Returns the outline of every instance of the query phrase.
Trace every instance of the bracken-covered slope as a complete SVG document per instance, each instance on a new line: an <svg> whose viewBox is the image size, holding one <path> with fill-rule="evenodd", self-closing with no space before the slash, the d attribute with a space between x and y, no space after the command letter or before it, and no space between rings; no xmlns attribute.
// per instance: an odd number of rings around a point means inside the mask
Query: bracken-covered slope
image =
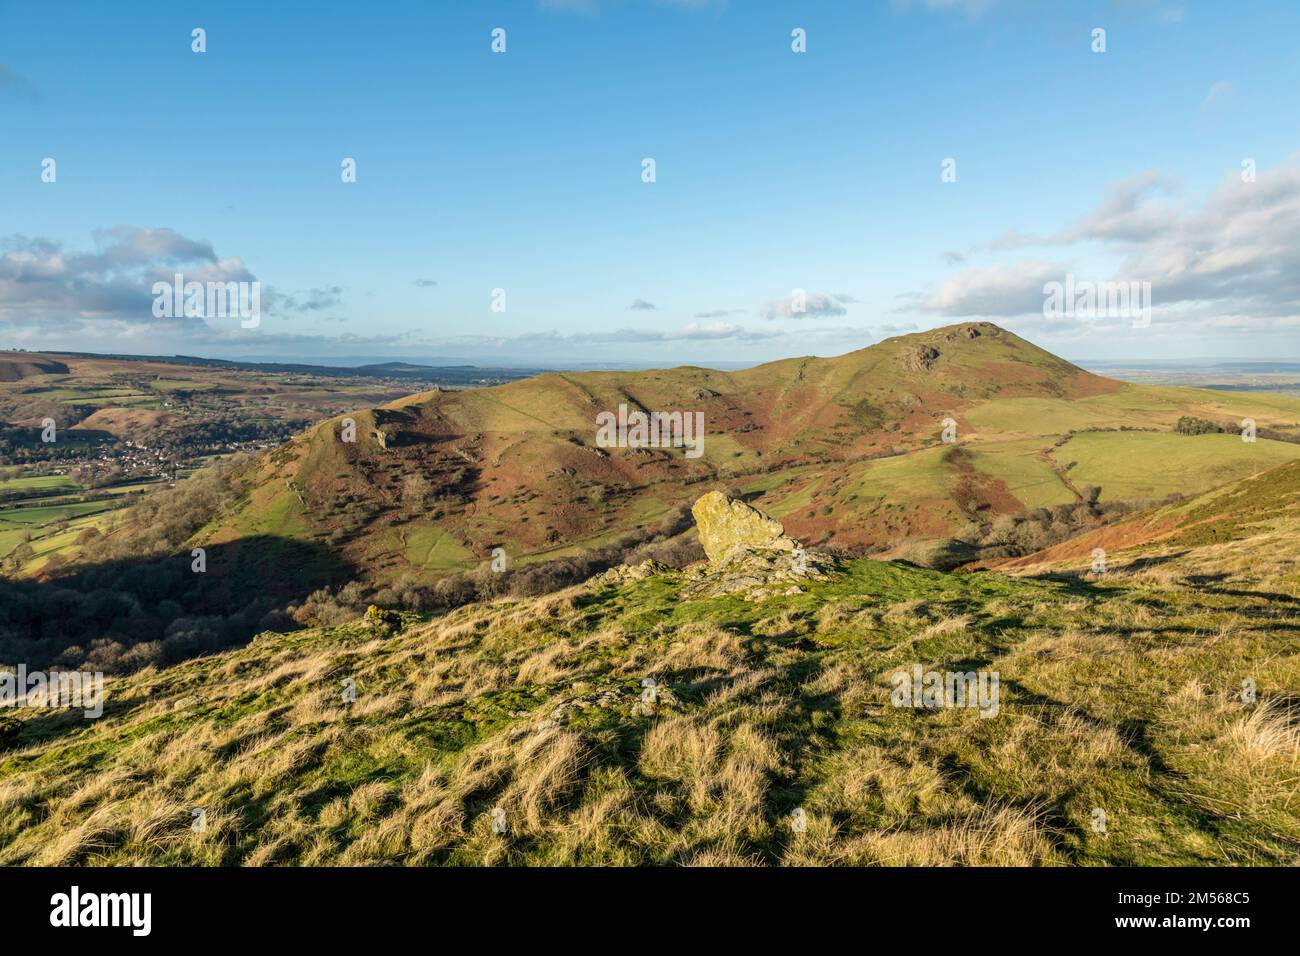
<svg viewBox="0 0 1300 956"><path fill-rule="evenodd" d="M1231 424L1249 414L1263 428L1300 429L1300 401L1272 396L1134 386L1092 375L991 324L978 322L898 337L840 357L788 359L732 373L693 367L638 372L550 374L491 388L423 393L355 414L356 442L344 442L344 419L329 420L266 458L240 511L207 528L201 540L219 543L254 534L308 538L337 549L379 578L412 573L430 576L475 566L500 546L515 563L567 555L661 523L664 516L714 486L741 492L809 544L878 550L906 539L941 539L1002 514L1078 500L1085 485L1101 487L1103 499L1161 498L1173 491L1197 491L1300 456L1300 445L1266 440L1247 446L1225 435L1182 436L1170 430L1187 413ZM597 416L623 406L646 412L700 412L704 422L703 454L691 458L683 448L598 448ZM941 441L945 418L954 423L956 445Z"/></svg>
<svg viewBox="0 0 1300 956"><path fill-rule="evenodd" d="M1038 572L945 574L887 561L852 560L837 574L758 601L688 594L689 574L660 568L622 569L550 596L471 605L443 616L377 615L380 623L262 634L246 647L110 681L103 718L21 707L0 724L0 864L476 864L1293 865L1300 861L1300 734L1293 704L1300 694L1300 583L1295 546L1300 519L1296 468L1291 466L1187 505L1183 535L1158 552L1118 555L1104 575L1064 564ZM976 671L999 679L996 709L897 707L894 673ZM1198 519L1207 509L1230 520L1212 526Z"/></svg>

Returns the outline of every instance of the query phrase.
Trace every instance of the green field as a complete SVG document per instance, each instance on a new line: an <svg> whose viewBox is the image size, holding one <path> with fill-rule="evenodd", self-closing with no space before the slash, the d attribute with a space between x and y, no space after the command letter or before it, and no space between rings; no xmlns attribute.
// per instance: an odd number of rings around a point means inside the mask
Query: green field
<svg viewBox="0 0 1300 956"><path fill-rule="evenodd" d="M968 410L961 416L984 438L999 436L1048 436L1093 427L1156 427L1163 407L1136 386L1128 386L1118 392L1064 402L1054 398L1021 397L1001 398L983 403ZM1171 425L1178 415L1172 407L1169 412Z"/></svg>
<svg viewBox="0 0 1300 956"><path fill-rule="evenodd" d="M162 392L189 391L209 391L216 387L213 383L187 379L156 379L148 383L149 387Z"/></svg>
<svg viewBox="0 0 1300 956"><path fill-rule="evenodd" d="M25 495L20 499L0 504L0 559L7 558L27 537L34 555L20 570L23 574L37 571L55 554L69 558L80 555L77 538L89 528L103 530L112 522L111 513L130 503L130 497L160 486L156 481L138 481L96 489L105 497L95 500L85 500L85 489L65 476L57 475L19 475L0 481L0 492ZM58 523L67 523L67 530L55 532L50 527Z"/></svg>
<svg viewBox="0 0 1300 956"><path fill-rule="evenodd" d="M117 506L111 499L106 501L72 502L49 505L12 506L0 509L0 526L9 525L26 528L37 528L56 522L112 509Z"/></svg>
<svg viewBox="0 0 1300 956"><path fill-rule="evenodd" d="M457 570L473 562L474 555L452 536L436 526L417 525L404 529L406 540L405 557L408 562L421 570L443 572Z"/></svg>
<svg viewBox="0 0 1300 956"><path fill-rule="evenodd" d="M1068 473L1075 486L1090 485L1102 488L1102 500L1156 499L1175 493L1190 494L1300 458L1300 444L1263 440L1247 443L1237 435L1215 434L1188 436L1171 433L1133 433L1101 432L1077 434L1051 454Z"/></svg>
<svg viewBox="0 0 1300 956"><path fill-rule="evenodd" d="M1074 494L1066 487L1048 461L1043 458L1040 449L1042 442L1037 440L972 446L970 450L975 471L1002 481L1006 487L1026 508L1047 507L1071 503L1076 500Z"/></svg>
<svg viewBox="0 0 1300 956"><path fill-rule="evenodd" d="M947 446L936 446L905 455L868 462L863 469L861 479L855 484L847 487L848 491L864 497L883 497L890 500L906 500L924 496L942 496L951 483L953 474L943 458L951 449Z"/></svg>
<svg viewBox="0 0 1300 956"><path fill-rule="evenodd" d="M23 573L31 573L40 569L52 555L58 554L67 558L77 557L82 551L76 540L88 529L96 529L103 532L111 525L115 518L115 511L105 511L88 515L70 521L66 531L33 538L31 542L34 554L33 559L24 566Z"/></svg>
<svg viewBox="0 0 1300 956"><path fill-rule="evenodd" d="M30 535L32 548L39 555L49 554L53 549L50 541L42 536L46 527L62 521L69 521L69 533L75 527L78 533L91 525L80 523L86 519L105 514L119 507L120 501L110 499L105 501L85 502L74 502L66 504L0 508L0 559L8 556L22 541L24 535ZM65 545L75 541L76 534L58 536Z"/></svg>
<svg viewBox="0 0 1300 956"><path fill-rule="evenodd" d="M66 477L57 475L27 476L0 480L0 492L33 491L71 491L78 490L79 486Z"/></svg>

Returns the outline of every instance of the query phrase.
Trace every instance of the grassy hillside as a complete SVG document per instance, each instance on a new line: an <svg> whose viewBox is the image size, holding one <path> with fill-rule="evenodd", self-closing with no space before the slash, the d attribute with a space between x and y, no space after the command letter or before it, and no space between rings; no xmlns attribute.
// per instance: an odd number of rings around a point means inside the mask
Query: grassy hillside
<svg viewBox="0 0 1300 956"><path fill-rule="evenodd" d="M286 533L334 548L381 580L411 574L425 576L474 567L500 546L518 563L560 556L654 527L671 511L710 487L736 488L810 544L874 551L912 539L941 540L984 527L999 516L1081 500L1087 486L1100 487L1103 501L1191 494L1300 456L1300 445L1263 437L1255 444L1232 444L1228 436L1174 436L1173 425L1188 414L1233 427L1246 416L1278 438L1300 437L1300 401L1277 396L1130 385L1088 373L993 325L979 322L898 337L837 358L794 358L732 373L690 367L642 372L548 374L487 389L424 393L325 422L267 457L243 508L209 528L201 540L224 541L252 533ZM701 411L706 419L703 455L688 459L681 449L596 447L596 415L622 405L650 412ZM940 439L947 418L954 420L960 456ZM345 417L356 423L356 443L341 441Z"/></svg>
<svg viewBox="0 0 1300 956"><path fill-rule="evenodd" d="M1294 565L1296 527L1292 519L1300 509L1300 463L1295 461L1219 488L1192 499L1144 513L1111 526L1084 534L1037 554L994 563L995 567L1044 571L1081 566L1097 547L1126 561L1154 562L1183 554L1188 547L1223 544L1225 553L1247 554L1253 549L1260 553L1262 567Z"/></svg>
<svg viewBox="0 0 1300 956"><path fill-rule="evenodd" d="M45 356L16 353L9 353L0 357L0 382L14 382L33 376L67 374L68 365Z"/></svg>
<svg viewBox="0 0 1300 956"><path fill-rule="evenodd" d="M749 603L738 598L683 599L681 572L649 569L647 576L610 575L544 598L473 605L435 619L406 615L390 626L349 625L258 637L249 647L111 681L105 716L95 722L33 710L16 711L0 731L0 863L795 864L1295 864L1300 861L1300 741L1293 706L1300 689L1300 574L1293 545L1300 533L1300 466L1293 463L1142 519L1175 528L1166 542L1115 553L1106 574L1092 574L1086 553L1015 572L944 574L899 563L859 560L800 593ZM918 663L930 669L997 671L1002 695L996 717L961 708L913 709L892 706L890 674ZM653 707L641 702L646 677L659 683ZM201 808L207 828L191 830L192 812ZM791 826L795 809L804 810L804 833ZM355 703L343 701L348 679L356 683ZM1241 699L1246 679L1258 696Z"/></svg>

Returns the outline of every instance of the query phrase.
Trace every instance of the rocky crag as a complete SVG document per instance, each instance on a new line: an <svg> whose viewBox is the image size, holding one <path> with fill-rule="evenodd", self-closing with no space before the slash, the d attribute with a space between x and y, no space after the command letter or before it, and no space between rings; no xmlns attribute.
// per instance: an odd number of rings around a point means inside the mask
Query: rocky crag
<svg viewBox="0 0 1300 956"><path fill-rule="evenodd" d="M824 579L835 571L835 560L826 554L806 549L797 541L786 534L781 523L744 502L715 491L700 497L691 508L700 542L708 559L681 572L687 582L682 595L688 598L711 597L736 594L755 602L773 596L799 593L801 582ZM598 578L598 582L635 580L671 570L652 561L640 565L615 568Z"/></svg>

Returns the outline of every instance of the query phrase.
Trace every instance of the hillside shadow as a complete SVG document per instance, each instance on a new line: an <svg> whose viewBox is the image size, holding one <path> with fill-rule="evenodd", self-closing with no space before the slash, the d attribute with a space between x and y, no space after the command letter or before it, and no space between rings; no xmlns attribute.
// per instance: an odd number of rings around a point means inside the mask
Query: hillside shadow
<svg viewBox="0 0 1300 956"><path fill-rule="evenodd" d="M1237 588L1218 588L1208 587L1203 589L1210 594L1227 597L1262 600L1271 603L1279 603L1293 605L1300 605L1300 598L1279 592L1243 589ZM1249 613L1249 609L1238 609L1245 613Z"/></svg>
<svg viewBox="0 0 1300 956"><path fill-rule="evenodd" d="M317 543L263 535L204 547L202 571L189 550L157 558L110 559L96 564L69 566L37 580L0 578L0 664L24 663L29 670L70 669L124 673L150 664L163 666L246 642L262 630L294 626L282 610L323 587L355 579L359 570L333 549Z"/></svg>
<svg viewBox="0 0 1300 956"><path fill-rule="evenodd" d="M1082 586L1086 590L1093 590L1091 584L1095 574L1089 566L1076 569L1046 571L1038 574L1026 575L1027 580L1048 581L1070 585ZM1135 572L1144 571L1170 563L1189 554L1188 550L1162 555L1146 556L1112 568L1107 572L1121 578Z"/></svg>

